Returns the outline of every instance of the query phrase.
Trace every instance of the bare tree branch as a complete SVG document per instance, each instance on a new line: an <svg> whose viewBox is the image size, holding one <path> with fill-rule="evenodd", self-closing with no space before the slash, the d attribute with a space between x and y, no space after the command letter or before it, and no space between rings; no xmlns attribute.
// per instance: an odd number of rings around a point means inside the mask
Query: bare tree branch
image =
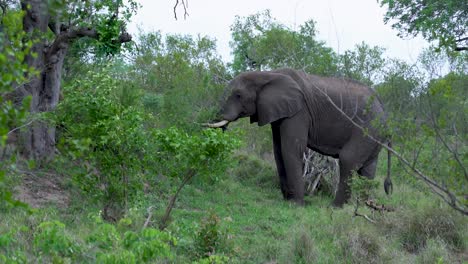
<svg viewBox="0 0 468 264"><path fill-rule="evenodd" d="M187 11L188 7L188 0L180 0L181 3L184 9L184 18L185 20L188 15L189 15ZM179 19L177 17L177 12L176 10L179 5L179 0L176 0L176 2L173 9L175 20Z"/></svg>

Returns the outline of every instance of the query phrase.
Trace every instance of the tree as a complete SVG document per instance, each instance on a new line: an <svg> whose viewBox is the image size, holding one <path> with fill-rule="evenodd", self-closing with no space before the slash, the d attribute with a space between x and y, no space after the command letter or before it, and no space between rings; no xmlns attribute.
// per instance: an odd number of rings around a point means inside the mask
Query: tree
<svg viewBox="0 0 468 264"><path fill-rule="evenodd" d="M371 85L379 82L379 80L383 72L382 72L386 62L383 56L385 49L377 46L371 47L363 42L355 46L355 50L347 50L344 54L340 56L340 64L341 68L340 70L343 75L349 78L364 82L369 85Z"/></svg>
<svg viewBox="0 0 468 264"><path fill-rule="evenodd" d="M444 47L458 51L468 50L468 2L457 0L380 0L380 5L388 7L384 19L385 23L392 21L392 27L398 30L400 37L410 35L414 36L421 34L427 41L437 41L440 48Z"/></svg>
<svg viewBox="0 0 468 264"><path fill-rule="evenodd" d="M290 67L298 69L302 69L307 72L324 75L334 75L337 71L337 57L331 48L325 46L325 43L316 39L317 32L314 21L310 20L299 26L299 30L292 30L272 19L268 10L263 12L243 18L238 17L231 28L233 41L230 44L233 49L234 60L232 66L235 72L240 72L248 70L263 70L274 69L284 67Z"/></svg>
<svg viewBox="0 0 468 264"><path fill-rule="evenodd" d="M162 36L160 32L141 33L136 41L139 48L131 54L134 62L129 73L136 86L143 88L145 106L158 117L158 126L171 126L175 125L188 129L201 128L193 122L207 122L217 110L217 105L226 83L230 79L226 68L216 51L216 42L210 38L201 36L195 37L184 35L170 35Z"/></svg>
<svg viewBox="0 0 468 264"><path fill-rule="evenodd" d="M414 99L416 94L421 93L418 90L423 83L422 74L416 67L398 59L389 59L384 73L383 82L379 83L375 88L383 102L385 102L385 107L392 119L400 121L405 118L409 118L410 112L413 116L416 110Z"/></svg>
<svg viewBox="0 0 468 264"><path fill-rule="evenodd" d="M21 9L24 13L22 28L26 34L24 41L33 41L31 52L25 58L25 63L34 68L40 73L31 78L24 84L18 86L13 93L14 101L18 103L28 96L32 97L30 112L34 114L50 111L55 108L58 103L60 94L62 71L64 60L71 45L79 39L88 39L86 49L93 50L96 55L102 54L106 55L118 53L121 48L121 44L131 41L131 36L125 30L126 24L137 8L136 2L132 0L125 2L121 0L85 1L76 0L72 1L56 0L47 1L37 0L22 0L18 2L14 1L2 2L3 13ZM55 148L55 128L39 120L35 120L21 136L21 143L22 151L25 156L37 159L42 159L52 154Z"/></svg>

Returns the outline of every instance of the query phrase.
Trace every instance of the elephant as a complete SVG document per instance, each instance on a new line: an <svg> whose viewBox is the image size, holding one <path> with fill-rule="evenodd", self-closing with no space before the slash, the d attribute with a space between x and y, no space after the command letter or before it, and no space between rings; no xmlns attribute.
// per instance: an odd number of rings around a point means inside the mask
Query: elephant
<svg viewBox="0 0 468 264"><path fill-rule="evenodd" d="M250 122L263 126L270 123L272 134L274 155L282 194L284 199L292 201L300 205L304 205L304 181L302 177L303 154L307 147L321 154L333 157L339 160L340 174L338 186L332 205L339 208L349 201L351 194L349 183L353 171L372 180L376 172L378 156L383 144L390 144L390 139L383 131L387 117L382 104L373 90L365 85L347 78L323 77L288 68L269 71L252 71L239 74L227 85L231 92L220 111L221 121L208 124L209 127L225 129L229 123L245 117L250 117ZM384 185L387 194L393 189L390 177L390 153L389 151L387 174Z"/></svg>

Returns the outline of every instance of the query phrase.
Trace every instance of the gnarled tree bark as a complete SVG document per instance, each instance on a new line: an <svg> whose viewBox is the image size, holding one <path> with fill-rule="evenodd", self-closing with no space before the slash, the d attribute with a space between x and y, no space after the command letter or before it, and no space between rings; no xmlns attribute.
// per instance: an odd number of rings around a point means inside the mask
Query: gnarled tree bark
<svg viewBox="0 0 468 264"><path fill-rule="evenodd" d="M71 25L67 25L63 24L58 21L53 21L49 12L48 2L40 0L21 0L21 8L26 12L23 21L23 29L36 41L31 50L33 54L27 56L26 63L38 70L40 74L32 79L26 84L20 86L16 89L14 94L16 103L19 103L26 97L31 95L32 99L30 109L31 113L38 113L52 111L57 105L59 100L62 72L64 60L68 50L73 41L83 37L87 37L96 39L100 36L95 29L89 28L75 28ZM21 142L16 142L20 147L21 152L24 156L38 160L48 159L54 155L55 149L55 127L51 126L45 122L39 120L31 123L32 124L21 132L19 138ZM131 36L127 33L122 33L116 42L122 43L131 41ZM55 34L54 41L50 43L45 37L49 29Z"/></svg>

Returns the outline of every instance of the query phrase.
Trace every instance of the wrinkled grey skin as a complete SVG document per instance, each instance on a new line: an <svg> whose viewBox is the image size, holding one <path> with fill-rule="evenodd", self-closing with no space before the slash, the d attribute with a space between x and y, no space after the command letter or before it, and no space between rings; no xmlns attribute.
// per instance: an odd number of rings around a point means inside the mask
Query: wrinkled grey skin
<svg viewBox="0 0 468 264"><path fill-rule="evenodd" d="M302 177L303 159L303 154L307 147L319 153L339 159L340 171L340 181L333 205L339 207L348 201L351 194L348 182L352 171L371 179L375 177L378 155L382 147L365 135L370 135L381 142L387 142L386 138L379 131L375 126L384 124L386 119L383 107L371 89L364 85L351 80L340 78L325 78L290 69L281 69L276 71L252 72L246 72L239 75L230 82L229 86L231 93L221 111L223 119L231 122L244 117L250 117L251 124L257 122L259 126L271 124L274 153L283 197L302 205L304 201L304 182ZM339 111L337 107L355 122L366 129L366 134ZM391 186L389 171L384 185L386 192ZM330 101L334 102L335 106Z"/></svg>

